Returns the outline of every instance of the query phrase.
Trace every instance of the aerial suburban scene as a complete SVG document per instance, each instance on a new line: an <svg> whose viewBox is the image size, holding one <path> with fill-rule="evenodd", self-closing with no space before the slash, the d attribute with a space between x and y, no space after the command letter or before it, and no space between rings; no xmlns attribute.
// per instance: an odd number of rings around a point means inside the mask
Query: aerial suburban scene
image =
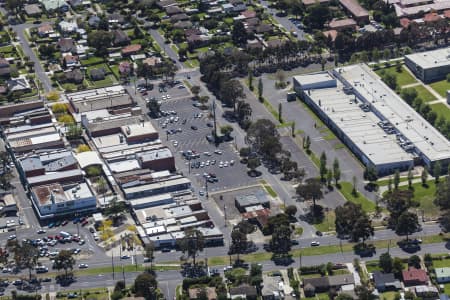
<svg viewBox="0 0 450 300"><path fill-rule="evenodd" d="M227 300L335 300L450 300L450 0L0 0L0 300Z"/></svg>

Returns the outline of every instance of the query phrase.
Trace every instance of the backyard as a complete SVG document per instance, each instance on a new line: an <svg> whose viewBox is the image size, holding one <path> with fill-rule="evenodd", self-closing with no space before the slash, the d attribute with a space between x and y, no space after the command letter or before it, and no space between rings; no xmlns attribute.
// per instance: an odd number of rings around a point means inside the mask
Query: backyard
<svg viewBox="0 0 450 300"><path fill-rule="evenodd" d="M442 116L448 121L450 121L450 110L447 106L446 104L442 103L436 103L438 104L434 104L430 105L431 109L437 113L438 117L441 116Z"/></svg>

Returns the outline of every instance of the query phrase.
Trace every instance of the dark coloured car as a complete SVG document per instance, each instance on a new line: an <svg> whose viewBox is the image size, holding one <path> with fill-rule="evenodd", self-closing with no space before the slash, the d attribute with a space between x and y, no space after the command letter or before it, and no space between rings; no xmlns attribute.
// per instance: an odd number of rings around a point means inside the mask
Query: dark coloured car
<svg viewBox="0 0 450 300"><path fill-rule="evenodd" d="M191 127L192 130L198 130L198 127L193 125Z"/></svg>

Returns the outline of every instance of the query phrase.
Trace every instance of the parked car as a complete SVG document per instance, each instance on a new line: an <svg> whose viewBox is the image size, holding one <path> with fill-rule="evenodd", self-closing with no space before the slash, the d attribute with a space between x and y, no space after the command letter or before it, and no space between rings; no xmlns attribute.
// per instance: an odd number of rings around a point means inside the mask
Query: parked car
<svg viewBox="0 0 450 300"><path fill-rule="evenodd" d="M79 264L78 268L79 267L81 269L88 268L88 264L83 263Z"/></svg>

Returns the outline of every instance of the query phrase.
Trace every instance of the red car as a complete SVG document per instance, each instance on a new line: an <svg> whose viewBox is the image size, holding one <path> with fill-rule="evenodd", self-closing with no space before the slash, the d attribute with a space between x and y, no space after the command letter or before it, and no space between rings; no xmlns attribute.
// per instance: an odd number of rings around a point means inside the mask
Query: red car
<svg viewBox="0 0 450 300"><path fill-rule="evenodd" d="M89 223L88 220L84 220L81 224L83 226L87 225Z"/></svg>
<svg viewBox="0 0 450 300"><path fill-rule="evenodd" d="M72 241L79 242L80 240L80 238L76 236L73 236L72 239Z"/></svg>
<svg viewBox="0 0 450 300"><path fill-rule="evenodd" d="M53 236L49 236L47 237L49 240L53 240L55 238Z"/></svg>
<svg viewBox="0 0 450 300"><path fill-rule="evenodd" d="M68 224L68 221L66 220L64 221L63 221L61 225L64 226Z"/></svg>
<svg viewBox="0 0 450 300"><path fill-rule="evenodd" d="M63 237L58 235L56 235L55 238L56 240L60 240L64 238Z"/></svg>

